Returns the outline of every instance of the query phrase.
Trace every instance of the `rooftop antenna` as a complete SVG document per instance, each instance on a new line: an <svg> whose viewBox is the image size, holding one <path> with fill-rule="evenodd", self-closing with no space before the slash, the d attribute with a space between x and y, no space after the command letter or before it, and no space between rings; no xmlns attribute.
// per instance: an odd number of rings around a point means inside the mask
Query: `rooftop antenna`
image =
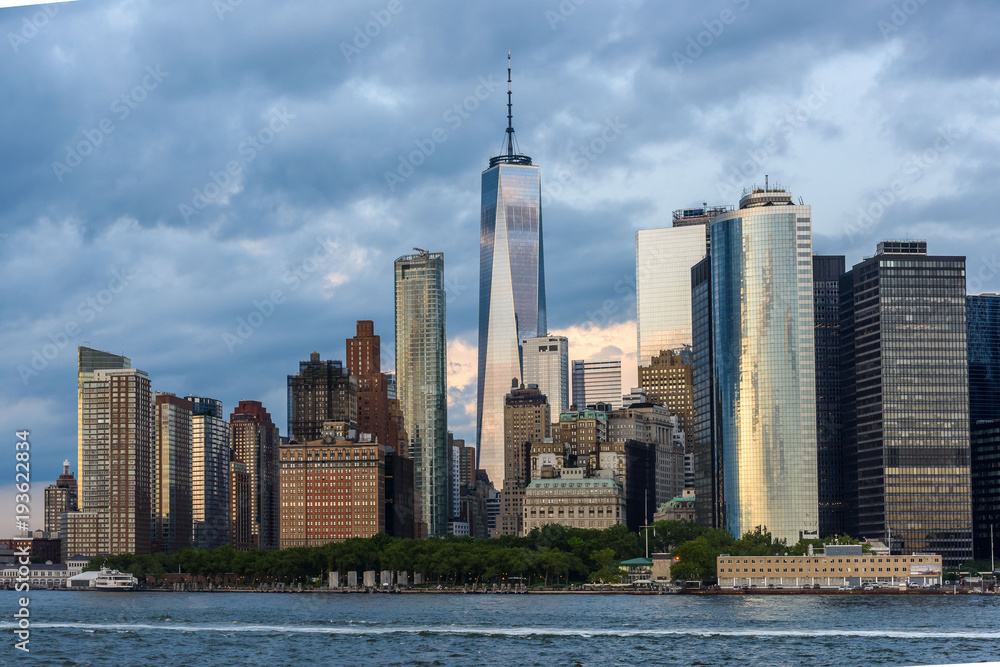
<svg viewBox="0 0 1000 667"><path fill-rule="evenodd" d="M768 176L766 173L765 178L765 192L767 192L769 187L768 184Z"/></svg>
<svg viewBox="0 0 1000 667"><path fill-rule="evenodd" d="M531 157L521 154L517 145L512 119L512 91L511 68L511 54L508 48L508 100L507 104L508 108L508 125L505 131L506 137L502 143L499 155L490 158L490 168L494 167L500 164L531 165ZM503 143L507 143L505 151Z"/></svg>
<svg viewBox="0 0 1000 667"><path fill-rule="evenodd" d="M508 126L506 131L507 135L507 156L511 158L514 154L513 149L513 142L514 130L512 126L512 107L511 72L511 53L509 48L508 50L508 104Z"/></svg>

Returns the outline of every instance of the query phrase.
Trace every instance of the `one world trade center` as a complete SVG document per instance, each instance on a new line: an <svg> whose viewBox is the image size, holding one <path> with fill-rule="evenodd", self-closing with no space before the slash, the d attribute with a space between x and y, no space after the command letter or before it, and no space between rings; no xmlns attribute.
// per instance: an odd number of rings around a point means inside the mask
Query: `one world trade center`
<svg viewBox="0 0 1000 667"><path fill-rule="evenodd" d="M480 296L479 311L477 433L479 468L485 469L495 486L501 489L504 473L504 404L513 382L523 379L520 340L547 333L541 201L540 171L528 156L515 151L516 144L512 124L510 79L510 54L508 54L508 125L501 155L490 158L489 165L482 175Z"/></svg>

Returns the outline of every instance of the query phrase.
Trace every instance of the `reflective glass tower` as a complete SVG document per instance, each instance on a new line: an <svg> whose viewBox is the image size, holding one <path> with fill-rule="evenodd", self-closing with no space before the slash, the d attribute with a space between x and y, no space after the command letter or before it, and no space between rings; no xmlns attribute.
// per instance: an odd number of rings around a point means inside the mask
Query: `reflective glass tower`
<svg viewBox="0 0 1000 667"><path fill-rule="evenodd" d="M760 525L792 545L804 537L816 537L818 529L817 464L811 207L794 204L788 191L764 188L742 196L739 209L716 216L711 225L711 253L714 342L713 353L718 394L723 453L723 497L726 528L736 537Z"/></svg>
<svg viewBox="0 0 1000 667"><path fill-rule="evenodd" d="M559 414L569 410L569 373L568 340L565 336L541 336L522 340L523 362L523 381L525 385L535 384L547 398L551 407L552 419L557 422Z"/></svg>
<svg viewBox="0 0 1000 667"><path fill-rule="evenodd" d="M636 291L638 366L650 366L651 359L662 351L675 350L692 345L691 268L706 256L705 232L702 225L640 230L635 233L636 259Z"/></svg>
<svg viewBox="0 0 1000 667"><path fill-rule="evenodd" d="M972 450L971 465L974 557L984 559L996 552L1000 537L1000 294L983 294L967 296L969 379L969 403Z"/></svg>
<svg viewBox="0 0 1000 667"><path fill-rule="evenodd" d="M448 520L451 512L450 495L451 447L448 440L447 417L447 365L444 275L444 254L418 250L417 254L400 257L395 262L395 344L397 391L406 422L406 430L409 437L408 452L414 463L415 485L421 496L421 522L426 523L429 536L442 536L448 534Z"/></svg>
<svg viewBox="0 0 1000 667"><path fill-rule="evenodd" d="M479 467L486 470L491 481L498 486L502 483L504 466L504 399L514 381L523 379L520 340L547 333L543 251L540 172L528 156L515 152L510 95L510 64L508 55L508 123L505 153L490 159L489 168L482 173L479 339L478 348L477 436Z"/></svg>
<svg viewBox="0 0 1000 667"><path fill-rule="evenodd" d="M840 335L839 290L840 278L845 272L845 257L838 255L814 255L813 259L817 418L817 468L819 511L819 528L821 537L844 533L844 482L841 396L842 392L840 362L841 346Z"/></svg>

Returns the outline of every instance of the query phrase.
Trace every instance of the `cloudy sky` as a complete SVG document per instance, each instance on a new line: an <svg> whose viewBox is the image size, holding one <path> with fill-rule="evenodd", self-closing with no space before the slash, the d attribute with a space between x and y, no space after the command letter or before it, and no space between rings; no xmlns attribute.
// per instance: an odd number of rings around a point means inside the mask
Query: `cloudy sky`
<svg viewBox="0 0 1000 667"><path fill-rule="evenodd" d="M0 9L0 119L0 270L2 277L0 433L31 429L35 485L55 478L64 457L75 461L75 347L81 344L126 355L151 376L155 390L216 396L230 409L240 399L261 399L285 434L285 376L313 351L339 360L357 319L374 319L391 370L393 341L392 261L415 246L446 253L451 428L473 441L480 175L504 138L506 53L514 54L514 122L520 146L542 169L549 322L552 332L570 336L572 359L620 353L630 369L635 359L634 230L669 225L673 209L702 204L736 204L741 190L768 175L813 206L816 252L845 254L850 266L886 238L926 238L933 253L967 255L970 292L999 291L1000 62L995 51L1000 5L989 0L811 3L752 0L462 3L224 0L83 0L65 4Z"/></svg>

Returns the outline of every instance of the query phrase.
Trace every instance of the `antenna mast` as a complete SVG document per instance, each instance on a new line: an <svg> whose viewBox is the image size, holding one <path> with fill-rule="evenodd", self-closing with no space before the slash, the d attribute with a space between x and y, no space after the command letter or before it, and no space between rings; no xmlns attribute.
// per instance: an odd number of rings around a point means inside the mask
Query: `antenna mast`
<svg viewBox="0 0 1000 667"><path fill-rule="evenodd" d="M491 168L499 164L532 165L531 158L528 156L515 151L515 133L512 121L512 98L511 53L508 48L508 89L507 93L508 97L507 107L508 107L506 135L506 151L502 143L499 155L490 158L489 166Z"/></svg>
<svg viewBox="0 0 1000 667"><path fill-rule="evenodd" d="M511 54L509 49L508 51L508 93L508 126L506 131L507 133L507 156L511 158L514 154L513 149L513 140L514 130L512 126L512 104L511 97L512 93L511 88Z"/></svg>

